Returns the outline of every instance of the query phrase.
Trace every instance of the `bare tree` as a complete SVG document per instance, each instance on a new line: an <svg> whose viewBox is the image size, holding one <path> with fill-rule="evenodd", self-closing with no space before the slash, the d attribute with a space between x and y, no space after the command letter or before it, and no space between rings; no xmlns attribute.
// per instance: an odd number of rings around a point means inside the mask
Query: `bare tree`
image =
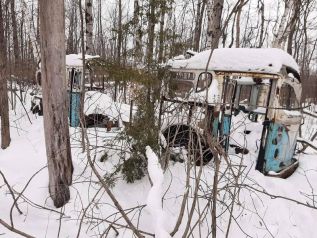
<svg viewBox="0 0 317 238"><path fill-rule="evenodd" d="M195 51L199 51L199 47L201 38L202 25L204 13L206 6L206 4L207 0L198 0L196 11L195 29L194 36L194 45L193 50Z"/></svg>
<svg viewBox="0 0 317 238"><path fill-rule="evenodd" d="M155 32L156 16L156 12L157 4L155 0L151 0L149 1L148 18L148 27L147 31L148 35L148 41L147 50L146 48L147 65L150 66L153 62L153 54L154 46Z"/></svg>
<svg viewBox="0 0 317 238"><path fill-rule="evenodd" d="M121 62L121 55L123 39L122 22L122 0L118 0L118 35L117 52L117 59L119 65Z"/></svg>
<svg viewBox="0 0 317 238"><path fill-rule="evenodd" d="M93 54L93 14L92 12L93 0L85 0L85 13L86 31L86 50L87 54Z"/></svg>
<svg viewBox="0 0 317 238"><path fill-rule="evenodd" d="M240 0L240 3L238 7L236 19L236 48L239 48L240 46L240 22L243 5L244 6L250 1L248 0Z"/></svg>
<svg viewBox="0 0 317 238"><path fill-rule="evenodd" d="M12 27L13 33L12 31L13 37L13 45L14 53L15 65L17 66L19 59L20 52L18 38L18 33L16 16L15 7L15 0L11 0L10 7L11 5L11 13Z"/></svg>
<svg viewBox="0 0 317 238"><path fill-rule="evenodd" d="M290 30L288 35L287 46L287 52L292 55L293 51L292 49L293 47L293 40L296 28L296 26L300 18L300 13L302 2L303 1L299 0L295 2L294 10L290 21Z"/></svg>
<svg viewBox="0 0 317 238"><path fill-rule="evenodd" d="M72 166L69 134L67 113L66 94L67 93L65 80L66 76L65 61L65 39L64 0L51 1L47 0L40 0L40 19L41 25L40 29L41 43L41 62L43 98L44 120L44 127L49 176L49 191L56 207L62 207L70 198L69 186L72 182L73 164Z"/></svg>
<svg viewBox="0 0 317 238"><path fill-rule="evenodd" d="M207 35L208 39L207 40L207 49L213 49L218 48L219 42L221 35L222 30L221 29L221 23L224 0L214 0L212 4L212 0L208 0L207 7L208 24Z"/></svg>
<svg viewBox="0 0 317 238"><path fill-rule="evenodd" d="M290 17L290 15L295 13L294 9L295 1L293 0L285 0L284 2L285 4L284 13L283 13L279 27L274 39L272 45L274 48L284 48L284 46L288 37L291 27L291 25L289 21Z"/></svg>
<svg viewBox="0 0 317 238"><path fill-rule="evenodd" d="M134 51L134 63L136 64L141 62L142 60L142 28L140 22L140 7L139 2L138 0L134 0L134 6L133 19L132 21L134 29L134 45L133 43Z"/></svg>
<svg viewBox="0 0 317 238"><path fill-rule="evenodd" d="M70 7L69 20L68 34L67 45L67 54L77 53L76 52L76 40L77 40L75 36L77 27L77 6L76 1L71 1Z"/></svg>
<svg viewBox="0 0 317 238"><path fill-rule="evenodd" d="M165 36L164 31L165 19L167 4L166 5L167 1L166 0L162 0L160 4L160 22L159 39L159 46L158 57L158 61L159 63L163 63L164 43Z"/></svg>
<svg viewBox="0 0 317 238"><path fill-rule="evenodd" d="M4 34L4 30L2 10L2 1L0 1L0 105L1 127L1 149L5 149L9 146L11 141L10 134L9 110L8 99L7 81L5 72L6 70L6 59L7 61L6 52L6 46Z"/></svg>

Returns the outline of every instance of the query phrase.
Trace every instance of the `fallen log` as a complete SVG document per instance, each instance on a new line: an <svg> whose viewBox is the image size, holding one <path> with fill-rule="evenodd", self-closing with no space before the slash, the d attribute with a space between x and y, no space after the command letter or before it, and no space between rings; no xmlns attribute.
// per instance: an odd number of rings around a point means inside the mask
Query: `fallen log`
<svg viewBox="0 0 317 238"><path fill-rule="evenodd" d="M303 138L297 138L297 142L301 143L303 145L303 149L302 149L298 152L301 153L305 151L308 147L310 147L317 151L317 146L312 143L314 142L310 141L309 141Z"/></svg>

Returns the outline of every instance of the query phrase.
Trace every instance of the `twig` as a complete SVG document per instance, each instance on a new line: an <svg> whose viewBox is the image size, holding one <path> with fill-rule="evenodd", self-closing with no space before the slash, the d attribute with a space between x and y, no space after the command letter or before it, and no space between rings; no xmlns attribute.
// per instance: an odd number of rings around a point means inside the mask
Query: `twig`
<svg viewBox="0 0 317 238"><path fill-rule="evenodd" d="M31 177L28 181L25 186L21 192L14 201L13 205L11 206L10 213L11 224L12 228L14 227L13 222L12 216L13 208L17 202L18 200L26 189L29 184L34 177L45 168L48 166L45 166L43 167L34 174Z"/></svg>
<svg viewBox="0 0 317 238"><path fill-rule="evenodd" d="M25 111L27 116L30 123L32 124L32 122L25 107L22 100L17 94L14 90L14 92L15 94L20 101L24 110Z"/></svg>
<svg viewBox="0 0 317 238"><path fill-rule="evenodd" d="M13 190L12 191L11 187L5 177L1 170L0 169L0 173L4 181L7 186L14 201L15 201L15 196ZM21 215L23 214L21 210L19 208L17 204L15 204L15 206L17 209L20 215Z"/></svg>

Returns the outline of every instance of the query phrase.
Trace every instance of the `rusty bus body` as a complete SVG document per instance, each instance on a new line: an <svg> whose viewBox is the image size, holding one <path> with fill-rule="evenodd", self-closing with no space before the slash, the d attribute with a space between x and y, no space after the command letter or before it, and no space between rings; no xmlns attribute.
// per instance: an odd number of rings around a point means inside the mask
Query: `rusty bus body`
<svg viewBox="0 0 317 238"><path fill-rule="evenodd" d="M294 157L296 142L302 118L300 107L301 91L301 85L298 66L292 57L281 50L275 49L216 49L209 60L210 51L201 52L189 59L168 61L171 76L168 87L163 96L165 101L182 105L178 113L165 117L163 124L164 135L171 133L177 138L177 133L184 137L183 129L193 128L203 139L208 132L215 139L228 151L230 140L232 117L242 111L249 114L249 119L254 122L261 116L263 126L256 167L262 173L280 177L287 177L297 168L298 162ZM203 146L205 163L209 161L212 156L206 142ZM202 126L207 119L208 126Z"/></svg>

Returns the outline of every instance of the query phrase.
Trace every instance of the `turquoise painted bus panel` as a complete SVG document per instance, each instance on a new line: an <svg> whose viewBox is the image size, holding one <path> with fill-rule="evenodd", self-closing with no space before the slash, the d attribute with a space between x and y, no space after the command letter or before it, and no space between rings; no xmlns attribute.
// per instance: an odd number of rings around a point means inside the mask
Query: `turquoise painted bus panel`
<svg viewBox="0 0 317 238"><path fill-rule="evenodd" d="M229 140L231 125L231 115L224 115L223 121L222 130L223 135L222 135L224 138L224 146L226 151L228 151L229 147Z"/></svg>
<svg viewBox="0 0 317 238"><path fill-rule="evenodd" d="M213 117L212 124L212 135L214 138L218 138L219 122L219 117Z"/></svg>
<svg viewBox="0 0 317 238"><path fill-rule="evenodd" d="M71 92L70 95L70 108L69 112L70 126L73 127L78 127L80 124L80 92Z"/></svg>
<svg viewBox="0 0 317 238"><path fill-rule="evenodd" d="M230 132L231 120L231 116L229 115L224 115L223 124L223 135L225 136L229 136Z"/></svg>
<svg viewBox="0 0 317 238"><path fill-rule="evenodd" d="M265 172L273 171L275 172L279 172L293 163L293 156L296 144L296 140L294 141L290 141L290 137L286 127L281 124L277 123L270 123L265 151Z"/></svg>

